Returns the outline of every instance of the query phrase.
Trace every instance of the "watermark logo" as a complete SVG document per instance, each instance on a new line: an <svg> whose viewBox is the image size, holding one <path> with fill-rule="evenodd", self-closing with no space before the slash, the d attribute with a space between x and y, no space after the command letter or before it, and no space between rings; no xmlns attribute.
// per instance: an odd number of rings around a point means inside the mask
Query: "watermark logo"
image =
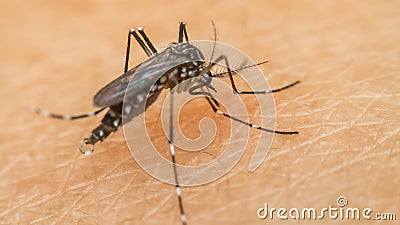
<svg viewBox="0 0 400 225"><path fill-rule="evenodd" d="M169 79L176 79L172 76L179 74L175 69L184 64L197 61L206 61L205 67L211 63L219 65L219 69L229 67L232 71L236 71L234 79L243 80L247 85L241 88L252 90L271 90L269 85L264 75L253 60L237 49L226 44L212 41L193 41L189 44L194 46L202 53L189 59L183 57L163 59L162 53L153 57L160 57L157 65L148 65L144 63L136 69L136 73L127 88L124 103L124 110L126 105L133 106L128 108L138 112L130 111L127 115L135 115L135 119L123 117L125 124L123 128L127 144L132 155L142 168L155 178L170 184L176 184L172 162L161 156L153 144L147 131L145 118L146 104L135 106L134 102L139 98L146 98L152 102L157 96L150 97L160 78L164 79L166 74L170 74ZM179 126L179 114L188 102L196 98L210 97L209 93L220 104L221 110L233 116L237 119L249 123L249 116L245 104L238 94L234 94L231 84L215 78L209 79L205 77L194 77L183 81L169 92L164 100L162 109L161 118L165 136L169 138L173 134L173 144L177 147L186 151L199 151L206 148L211 144L215 137L217 127L215 122L209 118L203 118L198 126L201 132L200 138L192 139L187 138L182 132ZM224 132L230 135L223 153L207 164L190 166L176 165L180 186L193 186L211 182L221 177L234 167L243 154L249 140L250 127L231 118L231 129ZM270 93L263 95L255 95L257 110L261 118L259 126L275 130L275 106L273 97ZM273 134L266 132L259 132L258 137L252 137L252 141L257 140L257 145L249 166L249 171L254 171L265 159L272 143ZM190 94L188 90L196 85L200 85L206 83L208 90L204 87L197 89L197 94ZM217 60L221 55L225 55L229 63L224 60ZM140 90L137 90L139 80L142 84ZM181 43L168 48L180 47ZM229 119L221 116L220 119ZM228 77L226 72L223 76ZM210 107L208 104L203 107ZM237 68L247 68L239 70Z"/></svg>
<svg viewBox="0 0 400 225"><path fill-rule="evenodd" d="M343 207L347 206L348 202L346 198L342 196L341 196L339 197L338 197L336 202L339 207Z"/></svg>
<svg viewBox="0 0 400 225"><path fill-rule="evenodd" d="M311 208L289 208L291 209L270 207L266 202L263 207L262 207L257 210L257 217L262 220L267 220L265 219L273 220L277 219L282 220L321 220L325 219L338 220L396 220L396 213L392 212L377 212L368 207L364 208L348 207L348 201L346 197L341 196L337 198L336 203L337 207L330 205L327 207L319 209L310 207Z"/></svg>

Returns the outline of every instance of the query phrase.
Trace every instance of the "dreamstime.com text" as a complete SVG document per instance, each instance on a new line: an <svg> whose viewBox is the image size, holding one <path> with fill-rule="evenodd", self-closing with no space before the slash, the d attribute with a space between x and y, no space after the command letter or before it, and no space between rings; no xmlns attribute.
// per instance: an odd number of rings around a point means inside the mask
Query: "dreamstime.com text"
<svg viewBox="0 0 400 225"><path fill-rule="evenodd" d="M264 207L258 209L257 214L258 218L263 220L267 219L267 218L271 220L275 219L286 220L290 219L295 220L321 220L326 218L334 220L392 220L390 221L396 220L396 213L392 212L374 212L371 208L365 207L367 208L346 207L348 203L347 198L340 196L342 197L338 197L336 202L338 207L330 205L328 207L319 209L313 208L304 208L300 209L296 208L290 208L289 210L285 208L269 208L267 203L264 204Z"/></svg>

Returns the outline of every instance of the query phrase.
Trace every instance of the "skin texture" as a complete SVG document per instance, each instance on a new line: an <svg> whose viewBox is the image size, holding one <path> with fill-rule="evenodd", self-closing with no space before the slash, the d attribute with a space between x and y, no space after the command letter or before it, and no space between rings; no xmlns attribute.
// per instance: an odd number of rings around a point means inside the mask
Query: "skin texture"
<svg viewBox="0 0 400 225"><path fill-rule="evenodd" d="M127 33L130 27L143 26L154 44L160 49L177 40L178 21L187 22L189 38L210 40L212 36L211 20L215 21L219 40L241 49L256 61L272 60L261 67L273 89L298 80L303 81L300 85L275 95L278 128L282 130L298 130L301 134L293 136L276 135L267 159L254 173L248 173L247 168L256 143L251 137L244 157L226 176L210 184L182 189L183 201L189 224L247 224L288 223L274 217L273 221L257 219L256 211L266 203L275 208L337 207L336 200L339 196L346 196L349 207L370 208L377 212L397 212L397 221L400 216L400 144L399 140L400 82L399 1L297 1L255 2L249 5L248 1L188 3L137 3L129 1L88 1L26 2L2 1L0 27L2 32L0 52L1 75L0 79L2 100L0 142L0 224L179 224L179 210L174 187L160 182L145 173L131 157L124 140L123 131L119 131L97 146L95 153L86 157L77 150L77 143L97 126L102 116L71 122L44 118L27 111L30 106L39 106L55 112L71 114L88 112L94 109L91 104L94 93L122 72ZM205 116L212 116L221 130L229 129L229 120L214 115L205 101L199 101L182 112L181 125L184 132L195 137L198 133L198 121ZM216 140L203 154L177 153L177 161L183 164L206 162L218 156L220 147L224 142L224 132L219 131ZM164 146L164 153L168 158L168 149L158 122L160 104L149 111L152 137L158 146ZM253 99L245 96L251 122L257 123L260 117ZM134 42L130 66L135 65L147 57ZM396 222L363 219L350 224L391 224ZM318 221L300 220L296 223L322 223ZM328 225L337 221L323 219Z"/></svg>

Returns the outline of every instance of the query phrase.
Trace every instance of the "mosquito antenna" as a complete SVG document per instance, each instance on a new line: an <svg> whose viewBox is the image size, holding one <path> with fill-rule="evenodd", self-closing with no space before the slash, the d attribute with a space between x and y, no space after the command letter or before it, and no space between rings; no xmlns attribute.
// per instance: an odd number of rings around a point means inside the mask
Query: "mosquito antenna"
<svg viewBox="0 0 400 225"><path fill-rule="evenodd" d="M264 61L254 64L242 67L232 70L232 72L237 73L237 72L245 69L254 67L264 64L268 63L270 61ZM227 72L223 72L219 73L213 74L213 77L223 77L227 75L229 73Z"/></svg>
<svg viewBox="0 0 400 225"><path fill-rule="evenodd" d="M216 28L214 21L210 21L212 22L213 32L214 38L214 42L212 51L210 61L211 63L214 55L214 54L216 46L217 35Z"/></svg>

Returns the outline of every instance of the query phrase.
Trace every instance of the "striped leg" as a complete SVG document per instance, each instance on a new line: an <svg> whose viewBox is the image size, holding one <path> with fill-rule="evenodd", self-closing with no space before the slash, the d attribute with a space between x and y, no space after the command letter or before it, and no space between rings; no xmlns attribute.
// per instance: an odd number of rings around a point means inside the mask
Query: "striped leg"
<svg viewBox="0 0 400 225"><path fill-rule="evenodd" d="M139 27L138 26L137 30L142 37L139 36L137 32L134 29L130 29L128 33L128 37L126 55L125 61L124 72L125 73L127 72L129 68L128 68L130 52L131 42L131 36L133 36L145 52L147 55L149 57L155 54L157 54L157 51L144 31L143 28Z"/></svg>
<svg viewBox="0 0 400 225"><path fill-rule="evenodd" d="M169 140L169 144L172 162L173 164L173 169L175 181L175 188L178 200L181 218L181 221L182 225L187 225L187 221L186 214L185 215L183 204L181 192L181 185L180 187L179 182L178 175L176 165L175 152L173 140L174 137L173 132L173 116L172 118L173 112L173 94L174 93L170 92L171 96L170 107L170 125L169 136L170 134Z"/></svg>
<svg viewBox="0 0 400 225"><path fill-rule="evenodd" d="M210 67L214 66L217 62L224 60L226 64L225 66L226 66L230 80L232 88L236 94L266 94L270 93L279 92L283 90L287 89L296 85L300 83L300 81L296 81L290 84L285 86L278 89L271 90L255 91L242 91L237 89L233 79L233 74L230 68L227 57L225 55L221 55L220 57L216 59L214 63L210 64L209 68ZM263 61L261 64L264 63Z"/></svg>
<svg viewBox="0 0 400 225"><path fill-rule="evenodd" d="M199 89L205 87L210 84L211 80L207 80L207 82L198 85L191 88L189 92L194 95L204 95L212 108L214 112L241 123L254 128L267 132L272 133L292 135L293 134L298 134L298 131L288 132L268 129L249 123L248 123L230 115L219 110L219 104L217 100L212 97L212 94L204 91L200 92L195 92L194 89ZM232 86L233 90L238 94L264 94L269 93L278 92L293 86L299 83L301 81L297 81L291 84L281 88L273 90L253 92L248 92L238 91L235 86L231 70L230 70L227 58L224 54L220 56L213 62L211 63L201 72L205 75L209 74L209 72L213 66L215 66L220 60L225 60Z"/></svg>
<svg viewBox="0 0 400 225"><path fill-rule="evenodd" d="M219 106L217 106L214 102L217 100L213 99L211 100L210 98L206 96L206 99L215 113L222 115L228 118L246 125L259 130L271 133L282 134L289 135L298 134L298 131L288 131L290 132L283 131L273 130L262 127L246 122L219 110Z"/></svg>
<svg viewBox="0 0 400 225"><path fill-rule="evenodd" d="M46 110L34 107L33 108L32 106L31 111L45 117L53 118L57 119L68 120L74 120L88 117L96 115L108 107L104 107L100 109L93 112L88 113L79 115L68 115L58 114L52 113Z"/></svg>
<svg viewBox="0 0 400 225"><path fill-rule="evenodd" d="M246 122L219 110L219 104L217 100L213 98L211 93L204 92L194 92L195 89L201 88L207 86L211 81L195 86L190 89L190 93L196 95L200 94L205 95L205 97L208 102L215 113L222 115L228 118L246 125L256 129L271 133L283 134L290 135L294 134L298 134L298 131L288 132L268 129L263 127ZM278 89L262 91L238 91L235 86L232 73L229 66L227 58L224 54L220 56L214 62L210 63L202 72L204 74L208 74L211 69L214 66L221 60L225 60L226 66L230 79L232 87L235 93L240 94L264 94L282 91L295 85L301 82L297 81L291 84Z"/></svg>

